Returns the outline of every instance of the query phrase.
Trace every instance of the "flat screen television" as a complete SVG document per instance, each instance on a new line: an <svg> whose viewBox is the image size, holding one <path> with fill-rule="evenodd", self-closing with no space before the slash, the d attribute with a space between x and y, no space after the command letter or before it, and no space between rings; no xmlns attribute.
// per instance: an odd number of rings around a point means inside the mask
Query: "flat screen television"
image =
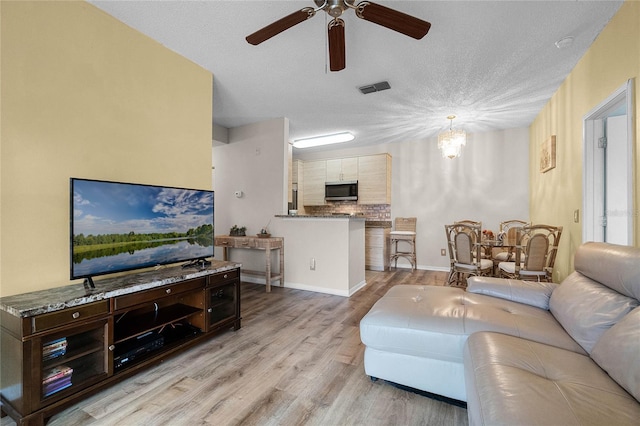
<svg viewBox="0 0 640 426"><path fill-rule="evenodd" d="M84 179L70 178L71 213L70 217L71 279L83 278L93 287L92 277L107 274L181 262L185 262L184 266L209 264L206 259L214 256L214 191Z"/></svg>

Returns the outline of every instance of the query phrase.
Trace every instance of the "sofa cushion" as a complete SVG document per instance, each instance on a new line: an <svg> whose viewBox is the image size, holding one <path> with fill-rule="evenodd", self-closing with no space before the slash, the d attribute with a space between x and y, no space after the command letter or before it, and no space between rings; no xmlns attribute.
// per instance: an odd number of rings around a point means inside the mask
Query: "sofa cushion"
<svg viewBox="0 0 640 426"><path fill-rule="evenodd" d="M468 279L467 291L471 293L482 294L526 304L547 310L549 309L549 301L551 295L558 285L558 284L546 282L538 282L500 278L477 276L473 276Z"/></svg>
<svg viewBox="0 0 640 426"><path fill-rule="evenodd" d="M463 347L468 335L478 331L493 331L509 334L547 343L570 350L585 353L582 349L564 330L548 311L531 306L485 295L468 293L458 288L431 286L399 285L391 288L384 297L378 300L361 321L360 326L361 341L369 348L394 353L431 358L462 363Z"/></svg>
<svg viewBox="0 0 640 426"><path fill-rule="evenodd" d="M609 375L638 400L640 401L640 308L637 308L619 322L604 333L593 349L591 356Z"/></svg>
<svg viewBox="0 0 640 426"><path fill-rule="evenodd" d="M602 334L626 315L639 304L637 300L623 295L575 271L568 277L561 284L553 293L550 300L550 310L556 319L573 338L589 353Z"/></svg>
<svg viewBox="0 0 640 426"><path fill-rule="evenodd" d="M466 343L464 353L465 379L467 394L467 406L470 425L504 425L527 424L554 425L635 425L640 417L640 404L613 380L588 356L535 342L501 334L481 332L471 335Z"/></svg>
<svg viewBox="0 0 640 426"><path fill-rule="evenodd" d="M597 282L601 283L621 294L640 301L640 248L605 243L589 242L580 246L576 252L574 262L575 270Z"/></svg>

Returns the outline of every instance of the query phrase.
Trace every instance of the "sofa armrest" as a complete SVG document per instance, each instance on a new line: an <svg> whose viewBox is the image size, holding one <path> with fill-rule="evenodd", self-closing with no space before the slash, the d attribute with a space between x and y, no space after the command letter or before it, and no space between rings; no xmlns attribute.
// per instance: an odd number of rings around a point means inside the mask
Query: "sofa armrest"
<svg viewBox="0 0 640 426"><path fill-rule="evenodd" d="M468 279L467 292L485 295L508 300L529 305L547 310L549 309L549 301L552 293L559 285L555 283L541 282L507 279L501 278L474 276Z"/></svg>

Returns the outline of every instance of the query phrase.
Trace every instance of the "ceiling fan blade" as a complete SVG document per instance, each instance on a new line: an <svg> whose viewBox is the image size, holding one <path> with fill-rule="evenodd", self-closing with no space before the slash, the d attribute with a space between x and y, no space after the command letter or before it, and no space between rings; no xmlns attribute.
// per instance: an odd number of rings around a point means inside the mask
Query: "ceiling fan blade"
<svg viewBox="0 0 640 426"><path fill-rule="evenodd" d="M329 51L330 71L339 71L345 68L346 64L346 60L344 22L342 19L336 18L329 23L328 30L328 43Z"/></svg>
<svg viewBox="0 0 640 426"><path fill-rule="evenodd" d="M430 23L420 19L375 3L364 1L356 6L356 13L358 17L401 33L416 39L421 39L427 34L431 26Z"/></svg>
<svg viewBox="0 0 640 426"><path fill-rule="evenodd" d="M311 7L307 7L295 12L280 19L246 37L247 42L253 45L257 45L290 28L314 16L316 11Z"/></svg>

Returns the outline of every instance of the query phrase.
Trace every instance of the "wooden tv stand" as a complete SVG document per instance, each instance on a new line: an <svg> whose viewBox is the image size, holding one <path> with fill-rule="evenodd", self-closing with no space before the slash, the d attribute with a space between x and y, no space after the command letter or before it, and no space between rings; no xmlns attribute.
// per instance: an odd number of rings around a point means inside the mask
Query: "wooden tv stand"
<svg viewBox="0 0 640 426"><path fill-rule="evenodd" d="M1 398L2 416L8 414L20 425L44 425L50 417L82 399L188 348L231 328L237 331L241 326L240 303L240 265L232 262L213 261L206 269L184 269L179 266L95 281L95 290L79 284L8 297L0 298L1 376Z"/></svg>

